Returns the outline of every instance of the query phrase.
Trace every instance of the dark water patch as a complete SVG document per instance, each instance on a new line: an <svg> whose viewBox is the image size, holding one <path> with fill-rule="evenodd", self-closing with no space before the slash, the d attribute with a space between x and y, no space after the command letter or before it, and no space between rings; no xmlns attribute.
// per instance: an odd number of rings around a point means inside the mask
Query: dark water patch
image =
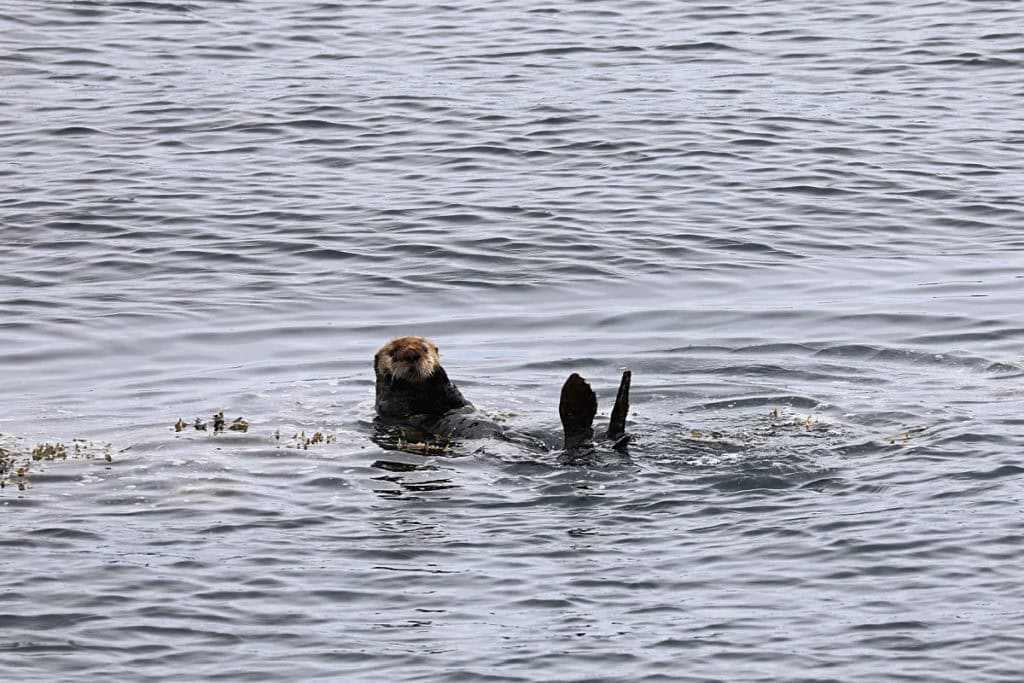
<svg viewBox="0 0 1024 683"><path fill-rule="evenodd" d="M844 489L848 487L848 482L841 478L835 477L826 477L811 481L801 485L801 488L818 492L833 491L840 489Z"/></svg>
<svg viewBox="0 0 1024 683"><path fill-rule="evenodd" d="M1024 473L1024 467L1011 464L1006 464L992 470L983 472L976 471L966 472L956 475L960 478L974 480L984 480L1008 478L1016 477Z"/></svg>
<svg viewBox="0 0 1024 683"><path fill-rule="evenodd" d="M825 187L806 185L792 185L790 186L775 186L769 189L778 192L797 194L805 194L815 196L832 197L858 194L854 191L831 187Z"/></svg>
<svg viewBox="0 0 1024 683"><path fill-rule="evenodd" d="M278 130L280 128L291 128L299 130L331 130L354 131L361 131L365 129L361 126L339 122L320 119L292 119L294 120L281 121L275 122L274 127L269 131L254 130L250 126L245 132L270 132Z"/></svg>
<svg viewBox="0 0 1024 683"><path fill-rule="evenodd" d="M81 126L68 126L47 131L49 135L58 136L81 136L104 135L109 135L109 133L93 128Z"/></svg>
<svg viewBox="0 0 1024 683"><path fill-rule="evenodd" d="M31 535L36 538L42 538L58 540L81 541L87 541L96 542L101 540L100 536L83 530L55 527L50 527L46 528L36 528L31 530Z"/></svg>

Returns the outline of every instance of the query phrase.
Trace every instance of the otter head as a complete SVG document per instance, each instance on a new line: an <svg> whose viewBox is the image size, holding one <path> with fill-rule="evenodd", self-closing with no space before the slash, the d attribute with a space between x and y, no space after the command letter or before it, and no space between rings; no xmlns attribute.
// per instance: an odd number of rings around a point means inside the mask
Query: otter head
<svg viewBox="0 0 1024 683"><path fill-rule="evenodd" d="M425 338L417 336L404 336L390 340L379 349L374 358L374 368L378 380L402 380L415 383L428 379L440 366L439 356L437 346Z"/></svg>

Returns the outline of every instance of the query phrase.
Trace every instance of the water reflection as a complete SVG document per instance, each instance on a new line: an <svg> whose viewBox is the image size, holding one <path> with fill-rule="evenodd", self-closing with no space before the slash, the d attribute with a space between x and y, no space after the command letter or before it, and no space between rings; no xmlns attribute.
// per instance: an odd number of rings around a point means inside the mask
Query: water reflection
<svg viewBox="0 0 1024 683"><path fill-rule="evenodd" d="M422 478L416 475L423 473L439 472L440 468L427 462L414 463L402 461L378 460L372 463L371 467L388 472L392 474L371 477L375 481L392 483L395 487L373 489L377 493L386 497L402 497L406 492L419 493L453 488L457 485L449 478Z"/></svg>

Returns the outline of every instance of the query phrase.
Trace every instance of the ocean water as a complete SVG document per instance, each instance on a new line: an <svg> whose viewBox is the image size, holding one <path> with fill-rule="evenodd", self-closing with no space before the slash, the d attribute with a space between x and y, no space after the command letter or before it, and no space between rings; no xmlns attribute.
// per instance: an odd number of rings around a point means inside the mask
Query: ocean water
<svg viewBox="0 0 1024 683"><path fill-rule="evenodd" d="M0 507L0 647L6 680L683 681L1020 681L1024 651L1024 459L1024 114L1024 8L1017 2L564 2L151 2L0 2ZM390 336L420 333L437 342L447 371L486 416L558 444L557 391L570 371L589 378L607 415L621 369L634 371L629 452L601 451L591 463L564 465L555 453L488 439L441 448L393 441L374 430L372 354ZM248 432L212 430L217 412L247 420Z"/></svg>

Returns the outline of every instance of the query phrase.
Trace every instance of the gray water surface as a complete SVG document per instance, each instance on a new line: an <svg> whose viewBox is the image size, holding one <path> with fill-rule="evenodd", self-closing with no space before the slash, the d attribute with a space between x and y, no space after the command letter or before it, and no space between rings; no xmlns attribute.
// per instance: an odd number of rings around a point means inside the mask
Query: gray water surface
<svg viewBox="0 0 1024 683"><path fill-rule="evenodd" d="M11 456L0 494L0 652L8 680L727 681L1020 681L1024 649L1022 398L1024 379L1024 114L1024 9L1019 2L708 3L644 2L194 2L0 2L0 447ZM622 368L633 369L632 445L578 467L561 464L556 454L492 440L458 444L450 454L382 440L373 428L372 354L386 339L407 333L436 340L449 373L485 415L558 444L557 390L570 371L589 378L607 412ZM173 429L220 411L249 420L248 433ZM69 458L31 460L35 444L60 442Z"/></svg>

